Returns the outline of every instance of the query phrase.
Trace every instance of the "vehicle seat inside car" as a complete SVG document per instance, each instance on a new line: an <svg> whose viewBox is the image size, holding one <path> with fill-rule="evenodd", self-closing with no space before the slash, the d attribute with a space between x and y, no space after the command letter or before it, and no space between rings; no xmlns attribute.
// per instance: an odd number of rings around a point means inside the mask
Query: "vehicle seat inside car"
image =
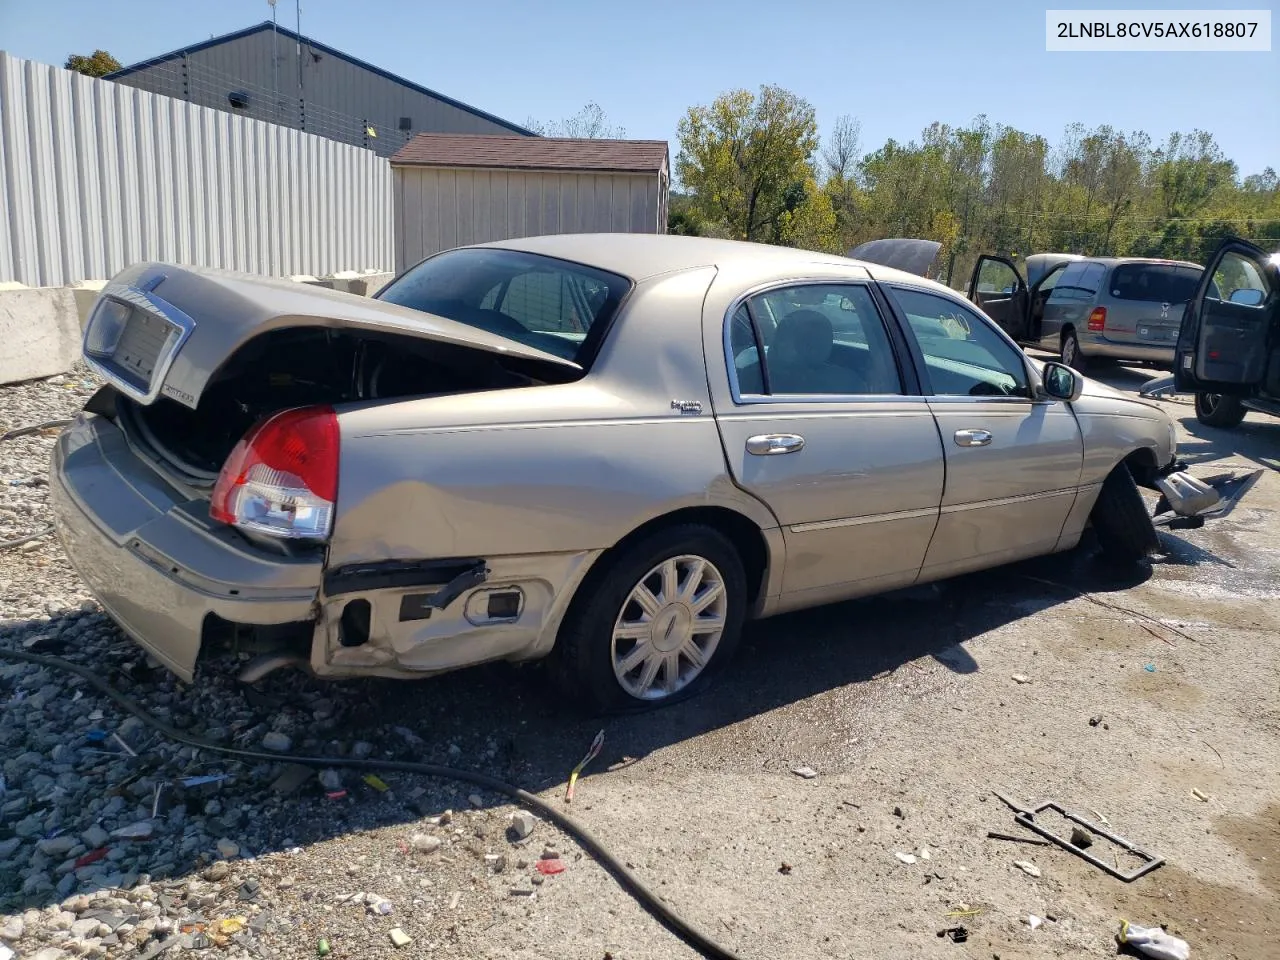
<svg viewBox="0 0 1280 960"><path fill-rule="evenodd" d="M835 344L833 327L829 318L816 310L800 309L785 315L779 323L768 355L770 390L774 394L859 393L866 391L861 377L854 371L831 362Z"/></svg>

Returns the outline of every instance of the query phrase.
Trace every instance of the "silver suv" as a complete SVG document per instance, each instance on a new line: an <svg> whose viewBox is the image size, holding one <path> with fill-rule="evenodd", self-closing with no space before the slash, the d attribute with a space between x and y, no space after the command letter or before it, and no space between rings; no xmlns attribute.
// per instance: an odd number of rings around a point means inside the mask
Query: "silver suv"
<svg viewBox="0 0 1280 960"><path fill-rule="evenodd" d="M1027 277L1008 259L987 254L978 258L967 295L1016 340L1025 345L1058 352L1063 363L1082 371L1092 359L1103 359L1147 363L1171 370L1184 307L1194 294L1204 268L1189 262L1135 258L1085 258L1067 254L1038 254L1027 258Z"/></svg>

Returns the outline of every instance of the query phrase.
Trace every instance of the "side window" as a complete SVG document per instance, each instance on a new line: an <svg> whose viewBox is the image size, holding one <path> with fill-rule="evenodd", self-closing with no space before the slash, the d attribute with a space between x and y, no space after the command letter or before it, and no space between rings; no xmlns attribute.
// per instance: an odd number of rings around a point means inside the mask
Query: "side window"
<svg viewBox="0 0 1280 960"><path fill-rule="evenodd" d="M1003 295L1012 295L1017 289L1021 282L1020 276L1007 264L997 260L987 259L982 262L979 271L976 292Z"/></svg>
<svg viewBox="0 0 1280 960"><path fill-rule="evenodd" d="M1080 282L1085 294L1085 299L1091 299L1096 295L1102 284L1106 273L1106 268L1100 264L1088 264L1085 269L1084 274Z"/></svg>
<svg viewBox="0 0 1280 960"><path fill-rule="evenodd" d="M1061 280L1064 273L1067 268L1063 266L1059 266L1050 271L1040 282L1038 289L1040 296L1046 296L1052 292L1057 286Z"/></svg>
<svg viewBox="0 0 1280 960"><path fill-rule="evenodd" d="M1217 299L1250 306L1258 306L1265 302L1270 292L1268 281L1262 275L1252 261L1232 252L1228 252L1222 258L1214 270L1213 283L1218 292Z"/></svg>
<svg viewBox="0 0 1280 960"><path fill-rule="evenodd" d="M730 317L730 359L740 394L794 395L869 395L902 393L901 379L885 325L865 284L806 284L763 292L741 307Z"/></svg>
<svg viewBox="0 0 1280 960"><path fill-rule="evenodd" d="M1096 283L1091 288L1088 272L1091 268L1097 268L1100 276L1101 268L1097 265L1080 262L1070 263L1063 271L1060 278L1057 282L1049 299L1050 303L1086 301L1092 298L1096 289Z"/></svg>
<svg viewBox="0 0 1280 960"><path fill-rule="evenodd" d="M983 397L990 396L1030 397L1023 354L1011 345L977 314L956 301L934 294L903 287L894 287L891 292L905 314L923 353L932 390L938 395Z"/></svg>

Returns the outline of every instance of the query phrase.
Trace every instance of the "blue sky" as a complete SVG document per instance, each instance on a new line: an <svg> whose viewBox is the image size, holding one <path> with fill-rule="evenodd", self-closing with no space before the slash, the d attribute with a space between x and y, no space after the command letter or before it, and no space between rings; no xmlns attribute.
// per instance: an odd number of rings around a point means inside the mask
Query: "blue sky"
<svg viewBox="0 0 1280 960"><path fill-rule="evenodd" d="M959 0L871 3L792 0L790 7L742 0L658 0L620 4L568 0L423 3L419 0L305 0L303 34L519 124L531 117L549 122L571 115L592 99L633 137L675 140L676 122L690 104L708 102L724 90L776 82L811 101L825 126L844 113L862 120L864 149L878 147L886 138L913 139L932 120L963 125L978 114L1056 140L1070 121L1147 130L1157 141L1173 130L1208 129L1246 175L1280 163L1280 41L1270 53L1049 53L1044 50L1045 7L1104 8L1105 2L1008 3L1002 13L996 5ZM104 48L127 64L271 18L266 0L223 0L199 3L165 0L0 0L0 48L19 56L60 64L68 53ZM1151 8L1265 8L1272 0L1189 4L1168 0ZM281 24L293 26L293 0L279 0ZM1132 0L1115 8L1144 6Z"/></svg>

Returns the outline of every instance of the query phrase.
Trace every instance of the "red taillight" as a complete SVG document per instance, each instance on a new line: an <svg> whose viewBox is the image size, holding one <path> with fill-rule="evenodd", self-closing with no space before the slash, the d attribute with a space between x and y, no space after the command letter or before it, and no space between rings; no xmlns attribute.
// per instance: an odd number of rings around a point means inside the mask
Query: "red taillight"
<svg viewBox="0 0 1280 960"><path fill-rule="evenodd" d="M1096 307L1092 311L1089 317L1087 327L1089 331L1100 332L1104 330L1106 317L1106 307Z"/></svg>
<svg viewBox="0 0 1280 960"><path fill-rule="evenodd" d="M210 502L210 514L215 520L277 537L323 539L330 534L338 486L339 434L336 413L328 406L295 409L278 413L251 429L232 451L217 480Z"/></svg>

